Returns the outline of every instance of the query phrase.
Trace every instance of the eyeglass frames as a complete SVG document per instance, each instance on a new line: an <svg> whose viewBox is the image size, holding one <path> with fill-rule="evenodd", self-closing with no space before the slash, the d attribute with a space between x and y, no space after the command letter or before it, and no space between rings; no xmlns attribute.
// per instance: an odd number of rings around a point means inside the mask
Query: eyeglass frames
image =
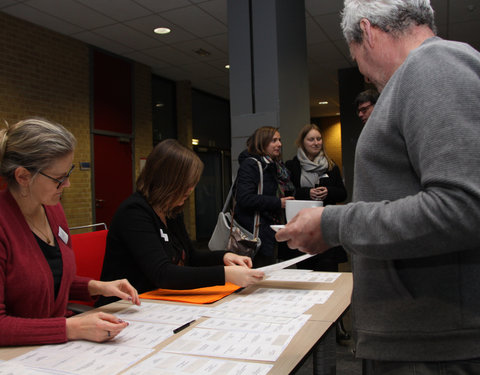
<svg viewBox="0 0 480 375"><path fill-rule="evenodd" d="M58 189L60 188L67 178L69 178L75 166L73 163L68 173L63 177L60 179L55 178L48 175L40 171L38 173L45 177L46 177L58 183L57 188Z"/></svg>
<svg viewBox="0 0 480 375"><path fill-rule="evenodd" d="M363 107L358 108L357 113L357 115L363 114L367 113L366 112L373 104L371 104L371 103Z"/></svg>

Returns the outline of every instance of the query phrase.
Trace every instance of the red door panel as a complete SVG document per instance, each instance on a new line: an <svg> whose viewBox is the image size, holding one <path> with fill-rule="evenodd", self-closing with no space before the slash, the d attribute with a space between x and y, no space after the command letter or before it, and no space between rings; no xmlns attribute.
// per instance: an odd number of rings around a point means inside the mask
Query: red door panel
<svg viewBox="0 0 480 375"><path fill-rule="evenodd" d="M132 162L132 149L131 142L123 138L101 135L94 135L94 167L95 189L95 222L106 222L108 227L113 216L120 203L128 197L133 191Z"/></svg>
<svg viewBox="0 0 480 375"><path fill-rule="evenodd" d="M94 83L93 102L94 114L94 128L97 130L104 130L119 133L131 134L132 130L132 67L131 63L117 57L95 50L93 54L94 68L93 67Z"/></svg>

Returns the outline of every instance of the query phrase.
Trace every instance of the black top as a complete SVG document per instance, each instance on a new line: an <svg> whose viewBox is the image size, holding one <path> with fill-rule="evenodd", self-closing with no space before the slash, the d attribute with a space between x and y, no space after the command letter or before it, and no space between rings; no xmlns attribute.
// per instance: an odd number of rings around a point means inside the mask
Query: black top
<svg viewBox="0 0 480 375"><path fill-rule="evenodd" d="M338 246L330 249L323 253L311 258L297 264L298 268L312 269L318 271L338 271L338 263L347 262L347 257L345 251L342 247ZM338 203L343 201L347 198L347 194L340 171L336 164L334 167L326 172L328 177L323 177L319 179L319 185L328 188L327 196L323 202L324 206ZM311 200L310 193L311 187L302 187L300 183L301 179L301 165L296 155L292 160L290 160L285 163L291 174L291 179L295 187L295 198L299 200ZM301 255L300 252L285 251L283 248L279 252L282 258L288 259L290 257Z"/></svg>
<svg viewBox="0 0 480 375"><path fill-rule="evenodd" d="M327 196L323 203L324 206L337 203L342 202L347 198L347 194L338 165L334 165L334 167L325 173L329 176L327 177L320 178L319 185L327 188L328 190ZM295 187L295 198L299 200L311 200L310 195L310 191L311 187L304 187L300 186L301 174L301 164L296 156L291 160L290 160L285 163L291 174L291 179Z"/></svg>
<svg viewBox="0 0 480 375"><path fill-rule="evenodd" d="M48 263L52 272L53 279L54 285L55 298L57 297L61 282L62 278L63 270L63 263L61 254L60 249L57 242L54 237L55 243L54 247L48 244L32 232L34 235Z"/></svg>
<svg viewBox="0 0 480 375"><path fill-rule="evenodd" d="M225 275L223 261L224 251L195 250L189 238L183 220L183 214L167 221L167 226L162 222L153 209L142 195L136 192L122 203L114 216L108 233L105 257L101 276L101 280L108 281L125 278L141 293L161 288L172 289L188 289L225 284ZM96 305L103 305L117 299L101 297Z"/></svg>

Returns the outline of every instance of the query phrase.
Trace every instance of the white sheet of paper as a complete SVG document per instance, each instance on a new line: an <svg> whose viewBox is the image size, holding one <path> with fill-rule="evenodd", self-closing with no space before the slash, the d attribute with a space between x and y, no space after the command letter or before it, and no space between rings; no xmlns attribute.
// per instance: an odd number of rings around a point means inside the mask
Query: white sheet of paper
<svg viewBox="0 0 480 375"><path fill-rule="evenodd" d="M268 275L272 272L280 270L295 264L301 261L309 258L316 255L317 254L304 254L304 255L281 262L259 268L257 269L262 271L267 275Z"/></svg>
<svg viewBox="0 0 480 375"><path fill-rule="evenodd" d="M0 375L47 375L58 374L58 372L54 372L46 370L37 369L30 367L24 366L24 365L13 360L8 361L0 361Z"/></svg>
<svg viewBox="0 0 480 375"><path fill-rule="evenodd" d="M173 335L173 330L178 327L176 324L148 323L150 322L135 321L131 320L128 327L127 327L118 335L112 340L104 343L104 345L114 345L116 346L121 345L128 346L151 349Z"/></svg>
<svg viewBox="0 0 480 375"><path fill-rule="evenodd" d="M186 333L164 348L161 352L207 356L226 358L256 360L271 361L275 361L280 355L294 336L303 326L310 317L310 315L301 315L287 324L281 325L281 329L276 332L247 332L230 330L208 329L194 328Z"/></svg>
<svg viewBox="0 0 480 375"><path fill-rule="evenodd" d="M177 326L177 327L196 319L201 316L207 308L198 306L168 304L154 303L142 301L141 307L133 305L115 314L118 317L129 322L133 320L147 322L173 324Z"/></svg>
<svg viewBox="0 0 480 375"><path fill-rule="evenodd" d="M224 303L216 307L216 309L230 313L248 313L253 311L257 314L273 317L288 317L292 318L304 313L316 304L322 304L326 302L333 292L332 290L311 290L289 289L259 288L252 293L243 295L240 292L235 299Z"/></svg>
<svg viewBox="0 0 480 375"><path fill-rule="evenodd" d="M325 283L332 283L336 281L341 274L342 273L328 272L314 272L311 270L289 269L284 269L282 270L274 271L266 276L266 280L275 281L300 282Z"/></svg>
<svg viewBox="0 0 480 375"><path fill-rule="evenodd" d="M138 361L152 351L142 348L136 348L125 346L114 346L82 341L72 341L67 343L59 345L45 345L16 358L15 361L27 366L45 370L50 369L55 371L78 375L108 375L115 374L125 369Z"/></svg>
<svg viewBox="0 0 480 375"><path fill-rule="evenodd" d="M201 357L188 356L162 352L158 352L147 359L141 362L123 374L126 375L149 375L153 374L186 375L209 375L213 374L230 375L247 374L266 375L274 365L260 363L242 362Z"/></svg>
<svg viewBox="0 0 480 375"><path fill-rule="evenodd" d="M294 316L280 316L264 315L247 311L231 311L223 310L219 307L208 310L203 316L214 318L215 317L241 321L254 321L264 323L272 323L285 324L291 321Z"/></svg>

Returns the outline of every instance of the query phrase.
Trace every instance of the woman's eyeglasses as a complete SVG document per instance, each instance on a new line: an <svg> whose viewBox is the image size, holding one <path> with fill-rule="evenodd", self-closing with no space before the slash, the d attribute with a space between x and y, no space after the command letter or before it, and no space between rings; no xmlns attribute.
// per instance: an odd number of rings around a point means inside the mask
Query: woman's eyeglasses
<svg viewBox="0 0 480 375"><path fill-rule="evenodd" d="M76 165L72 165L68 173L63 177L59 179L52 177L40 171L38 173L45 177L46 177L58 183L57 188L58 189L60 188L65 181L65 180L69 178L75 166Z"/></svg>

